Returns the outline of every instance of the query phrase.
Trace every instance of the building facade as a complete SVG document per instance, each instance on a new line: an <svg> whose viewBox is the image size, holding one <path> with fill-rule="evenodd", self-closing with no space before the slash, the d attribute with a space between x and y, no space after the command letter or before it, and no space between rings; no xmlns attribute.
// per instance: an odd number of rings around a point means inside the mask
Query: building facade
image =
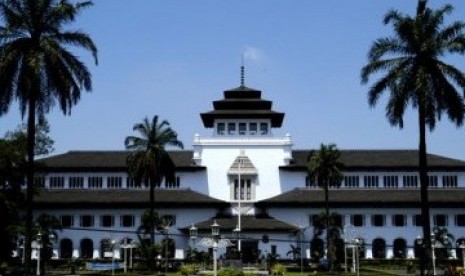
<svg viewBox="0 0 465 276"><path fill-rule="evenodd" d="M176 258L184 258L186 249L193 246L200 250L209 250L189 237L189 229L193 226L199 229L199 236L208 237L211 225L216 222L220 225L222 235L235 243L245 261L250 261L269 253L278 255L283 259L290 259L292 246L302 248L306 259L319 250L324 255L322 247L324 236L315 236L314 224L317 217L324 209L324 191L307 179L306 160L310 150L294 150L291 135L279 137L273 135L273 129L283 127L284 114L273 110L271 101L262 98L261 91L245 87L242 82L240 87L224 91L224 97L213 102L213 110L200 114L204 127L213 129L210 137L194 136L193 150L169 152L176 167L176 182L163 183L155 190L156 211L169 222L166 231L157 235L157 242L168 236L175 241ZM109 248L109 241L122 241L137 240L137 230L141 223L142 214L149 207L149 188L145 185L137 186L128 174L126 167L127 151L72 151L38 160L41 169L36 176L36 182L43 187L35 199L35 218L44 212L60 219L63 227L55 244L55 255L60 258L104 258ZM416 241L421 233L418 152L414 150L341 150L341 161L344 165L344 178L339 188L329 189L330 211L337 213L338 223L343 233L338 243L339 251L348 242L356 238L364 239L364 258L414 258ZM465 240L465 161L429 154L428 159L432 226L445 227L453 235L457 244ZM220 248L219 255L228 253L229 248ZM455 257L461 257L461 250L452 250ZM240 242L233 236L234 232L240 232Z"/></svg>

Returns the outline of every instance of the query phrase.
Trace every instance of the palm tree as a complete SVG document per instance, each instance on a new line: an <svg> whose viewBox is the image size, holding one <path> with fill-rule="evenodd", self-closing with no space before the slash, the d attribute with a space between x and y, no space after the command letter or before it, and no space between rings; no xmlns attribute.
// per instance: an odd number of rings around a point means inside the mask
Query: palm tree
<svg viewBox="0 0 465 276"><path fill-rule="evenodd" d="M311 182L317 184L320 188L324 189L325 199L325 214L326 236L326 244L328 252L331 252L332 246L330 231L329 193L329 187L340 187L343 176L342 172L343 164L339 160L341 154L334 143L327 145L321 144L319 151L311 151L307 158L307 166L308 176ZM332 257L329 254L328 257Z"/></svg>
<svg viewBox="0 0 465 276"><path fill-rule="evenodd" d="M27 123L28 127L27 152L27 194L25 267L28 274L30 267L30 262L32 226L32 207L33 199L32 188L34 173L34 142L37 113L41 118L57 102L60 108L65 114L69 114L71 107L79 101L81 90L91 91L91 76L86 66L65 47L70 46L78 46L90 51L97 64L97 49L90 37L86 34L79 31L73 31L63 30L64 26L74 21L82 9L92 5L90 1L73 4L66 0L0 0L0 16L3 20L4 25L0 27L0 82L0 115L7 113L10 106L14 100L18 101L22 115L28 114Z"/></svg>
<svg viewBox="0 0 465 276"><path fill-rule="evenodd" d="M143 182L147 185L150 185L150 213L149 217L154 217L155 202L154 193L155 187L159 187L163 179L167 182L175 182L175 168L174 164L165 148L167 146L173 146L183 149L183 144L177 138L177 133L171 129L169 122L164 119L160 124L158 116L154 116L151 121L146 117L142 123L138 123L134 125L133 130L139 133L140 136L130 136L126 137L125 142L126 149L132 151L127 158L127 163L129 174L133 178L135 183L139 185ZM156 225L151 225L151 243L153 244L155 240L155 231Z"/></svg>
<svg viewBox="0 0 465 276"><path fill-rule="evenodd" d="M403 117L408 104L418 111L419 137L419 169L421 192L421 208L423 231L423 237L429 237L431 231L429 211L428 194L426 135L426 126L431 132L444 113L458 126L462 125L465 116L464 97L456 88L465 89L465 74L455 67L441 60L447 54L465 54L465 22L456 21L449 25L444 25L444 17L452 12L453 8L450 4L435 11L426 6L426 0L419 0L415 17L392 10L387 13L384 18L384 24L392 24L394 31L394 36L377 39L373 44L368 55L368 64L361 69L361 79L363 84L368 83L370 76L385 72L372 86L368 93L368 101L370 106L374 107L384 91L389 91L389 97L386 107L386 115L390 124L403 128ZM431 246L429 239L425 238L426 258L429 259Z"/></svg>

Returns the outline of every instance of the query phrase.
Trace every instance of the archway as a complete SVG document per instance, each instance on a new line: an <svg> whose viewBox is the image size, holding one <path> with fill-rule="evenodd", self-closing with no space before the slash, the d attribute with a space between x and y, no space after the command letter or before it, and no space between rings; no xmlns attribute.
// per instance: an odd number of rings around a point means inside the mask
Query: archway
<svg viewBox="0 0 465 276"><path fill-rule="evenodd" d="M112 255L110 255L112 251L112 241L108 238L104 239L102 239L100 243L100 254L102 258L110 257Z"/></svg>
<svg viewBox="0 0 465 276"><path fill-rule="evenodd" d="M317 261L324 256L324 244L323 240L318 238L313 238L315 239L312 239L310 244L311 250L311 258Z"/></svg>
<svg viewBox="0 0 465 276"><path fill-rule="evenodd" d="M457 239L455 244L456 249L456 253L457 259L462 260L463 260L465 251L465 248L460 248L465 246L465 238L462 237Z"/></svg>
<svg viewBox="0 0 465 276"><path fill-rule="evenodd" d="M67 239L62 239L60 242L60 258L67 259L68 259L72 258L73 244L71 239L69 239L65 238Z"/></svg>
<svg viewBox="0 0 465 276"><path fill-rule="evenodd" d="M376 238L378 239L374 239L372 245L373 254L373 258L380 258L382 259L386 257L386 244L385 240L381 238Z"/></svg>
<svg viewBox="0 0 465 276"><path fill-rule="evenodd" d="M397 238L399 239L395 239L393 245L393 252L394 258L406 258L407 254L407 245L406 240L405 240L401 238Z"/></svg>
<svg viewBox="0 0 465 276"><path fill-rule="evenodd" d="M87 238L86 239L82 239L80 243L80 257L83 258L92 258L93 256L93 242L91 239Z"/></svg>

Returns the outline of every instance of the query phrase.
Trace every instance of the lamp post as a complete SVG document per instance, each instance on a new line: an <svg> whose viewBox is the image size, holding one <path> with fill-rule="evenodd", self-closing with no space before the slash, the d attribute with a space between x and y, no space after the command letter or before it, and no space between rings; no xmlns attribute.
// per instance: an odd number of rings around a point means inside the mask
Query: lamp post
<svg viewBox="0 0 465 276"><path fill-rule="evenodd" d="M361 245L361 240L357 238L355 238L354 241L355 248L355 252L356 270L356 275L359 276L360 268L359 248L360 243Z"/></svg>
<svg viewBox="0 0 465 276"><path fill-rule="evenodd" d="M195 241L197 237L198 233L198 229L193 223L189 230L191 242L191 260L193 257L193 250L195 250Z"/></svg>
<svg viewBox="0 0 465 276"><path fill-rule="evenodd" d="M435 251L435 234L433 233L431 233L431 242L432 258L432 264L433 272L433 276L436 276L436 265L435 260L436 262Z"/></svg>
<svg viewBox="0 0 465 276"><path fill-rule="evenodd" d="M167 225L165 225L163 229L163 233L165 237L164 252L165 250L165 276L167 275L168 265L168 248L169 226Z"/></svg>
<svg viewBox="0 0 465 276"><path fill-rule="evenodd" d="M460 249L461 247L462 259L463 266L465 269L465 240L462 240L459 246Z"/></svg>
<svg viewBox="0 0 465 276"><path fill-rule="evenodd" d="M36 275L39 276L41 275L40 266L41 256L41 252L42 234L40 228L36 238L37 244L37 260Z"/></svg>
<svg viewBox="0 0 465 276"><path fill-rule="evenodd" d="M116 242L115 240L111 240L111 244L112 256L112 276L114 276L115 272L115 251L114 249Z"/></svg>
<svg viewBox="0 0 465 276"><path fill-rule="evenodd" d="M213 276L217 276L217 254L218 240L220 236L220 226L214 221L213 225L211 225L212 242L213 256Z"/></svg>

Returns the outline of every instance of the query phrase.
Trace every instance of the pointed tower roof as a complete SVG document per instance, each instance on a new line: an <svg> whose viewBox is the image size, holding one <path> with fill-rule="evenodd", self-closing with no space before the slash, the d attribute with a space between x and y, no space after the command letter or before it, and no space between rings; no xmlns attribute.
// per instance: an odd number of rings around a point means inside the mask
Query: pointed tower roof
<svg viewBox="0 0 465 276"><path fill-rule="evenodd" d="M271 120L271 126L276 128L281 127L284 117L284 113L277 112L272 110L272 101L266 100L261 98L261 91L248 87L244 85L243 68L241 68L241 85L238 87L224 91L224 99L213 101L213 106L214 110L200 114L205 127L212 128L216 119L267 119Z"/></svg>

